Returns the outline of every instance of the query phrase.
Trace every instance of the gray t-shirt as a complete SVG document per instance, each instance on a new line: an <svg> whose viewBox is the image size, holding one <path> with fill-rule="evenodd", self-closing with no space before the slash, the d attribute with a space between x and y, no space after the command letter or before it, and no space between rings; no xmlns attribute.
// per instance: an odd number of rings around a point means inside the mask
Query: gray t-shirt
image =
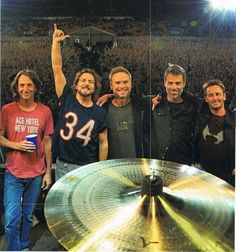
<svg viewBox="0 0 236 252"><path fill-rule="evenodd" d="M135 148L134 131L134 123L131 102L126 105L122 107L117 107L110 103L109 106L108 118L109 122L109 159L122 158L135 158L136 156Z"/></svg>

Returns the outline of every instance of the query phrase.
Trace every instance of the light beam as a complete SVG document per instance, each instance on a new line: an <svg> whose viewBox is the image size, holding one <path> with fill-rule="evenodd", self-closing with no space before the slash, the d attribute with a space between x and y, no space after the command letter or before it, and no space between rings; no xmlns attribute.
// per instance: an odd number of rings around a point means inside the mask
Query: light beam
<svg viewBox="0 0 236 252"><path fill-rule="evenodd" d="M210 4L213 9L224 10L233 11L235 10L236 12L236 1L234 0L210 0Z"/></svg>

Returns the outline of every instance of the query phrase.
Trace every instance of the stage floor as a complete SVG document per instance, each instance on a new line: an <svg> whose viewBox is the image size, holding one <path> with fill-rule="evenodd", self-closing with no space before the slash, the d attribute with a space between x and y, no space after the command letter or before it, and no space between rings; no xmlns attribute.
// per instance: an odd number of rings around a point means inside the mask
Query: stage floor
<svg viewBox="0 0 236 252"><path fill-rule="evenodd" d="M57 241L53 236L46 224L47 223L41 222L31 229L31 239L30 250L33 251L65 251L65 250ZM0 251L4 251L5 250L3 242L4 238L4 236L0 236Z"/></svg>

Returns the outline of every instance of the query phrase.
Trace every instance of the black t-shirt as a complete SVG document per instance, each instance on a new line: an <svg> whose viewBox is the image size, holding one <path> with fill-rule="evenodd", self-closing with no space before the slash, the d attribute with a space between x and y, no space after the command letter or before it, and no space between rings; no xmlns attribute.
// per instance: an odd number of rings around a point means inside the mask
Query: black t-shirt
<svg viewBox="0 0 236 252"><path fill-rule="evenodd" d="M199 145L200 155L200 163L203 168L207 171L223 179L226 179L227 175L227 171L225 166L226 162L224 152L225 154L225 148L223 135L223 131L225 116L220 116L212 115L210 120L209 122L203 130Z"/></svg>

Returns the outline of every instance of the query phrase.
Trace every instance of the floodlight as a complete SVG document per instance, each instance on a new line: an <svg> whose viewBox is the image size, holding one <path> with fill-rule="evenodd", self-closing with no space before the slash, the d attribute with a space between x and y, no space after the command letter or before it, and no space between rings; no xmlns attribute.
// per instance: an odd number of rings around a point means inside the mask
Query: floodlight
<svg viewBox="0 0 236 252"><path fill-rule="evenodd" d="M236 0L210 0L210 5L211 3L212 8L222 10L236 10Z"/></svg>

